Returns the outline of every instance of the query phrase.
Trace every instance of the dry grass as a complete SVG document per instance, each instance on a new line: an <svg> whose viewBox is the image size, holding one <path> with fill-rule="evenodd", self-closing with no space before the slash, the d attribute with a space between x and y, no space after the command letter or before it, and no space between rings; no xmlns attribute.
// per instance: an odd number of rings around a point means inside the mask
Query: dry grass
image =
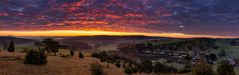
<svg viewBox="0 0 239 75"><path fill-rule="evenodd" d="M0 51L0 75L91 75L90 71L90 67L92 63L100 63L98 59L90 57L90 53L88 52L83 52L83 53L85 56L85 58L81 59L82 58L78 58L78 52L75 52L75 56L73 57L64 57L48 55L48 59L47 57L48 63L45 65L34 65L24 64L24 60L26 53L20 52L15 52L11 53L4 51ZM115 67L115 65L105 63L101 63L101 64L104 68L104 70L107 74L108 75L125 75L123 70L121 67L120 69ZM136 75L153 75L151 74L146 74L143 73L139 74L133 74ZM181 75L179 74L161 74L164 75Z"/></svg>
<svg viewBox="0 0 239 75"><path fill-rule="evenodd" d="M23 60L26 53L17 52L11 53L3 51L0 51L0 75L90 75L90 66L92 63L96 63L100 61L99 60L94 58L88 57L86 57L82 59L78 58L78 54L73 57L71 57L63 58L59 56L48 56L47 61L48 59L48 63L45 65L31 65L23 64ZM109 75L124 75L123 69L119 69L114 66L115 65L110 65L106 66L105 62L101 64L104 65L104 71Z"/></svg>

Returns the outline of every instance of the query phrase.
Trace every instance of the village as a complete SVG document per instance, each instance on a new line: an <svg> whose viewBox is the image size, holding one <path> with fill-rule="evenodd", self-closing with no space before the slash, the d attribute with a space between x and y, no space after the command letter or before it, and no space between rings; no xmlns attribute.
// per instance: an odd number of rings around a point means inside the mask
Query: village
<svg viewBox="0 0 239 75"><path fill-rule="evenodd" d="M137 47L133 44L135 43L131 43L127 45L132 49L136 49L135 50L137 54L136 54L139 58L144 59L149 59L153 62L168 63L175 63L187 65L190 64L196 64L201 61L205 61L209 64L213 65L218 63L217 59L218 60L222 60L225 59L231 61L229 62L235 66L233 67L238 67L239 65L239 59L235 57L236 58L229 58L225 57L226 55L225 51L224 50L220 51L220 53L219 54L213 53L209 51L202 50L196 49L198 50L169 50L157 48L153 47L154 46L148 47L146 43L144 47L145 48L134 48ZM238 42L234 40L232 40L230 45L234 46L238 46L237 44Z"/></svg>

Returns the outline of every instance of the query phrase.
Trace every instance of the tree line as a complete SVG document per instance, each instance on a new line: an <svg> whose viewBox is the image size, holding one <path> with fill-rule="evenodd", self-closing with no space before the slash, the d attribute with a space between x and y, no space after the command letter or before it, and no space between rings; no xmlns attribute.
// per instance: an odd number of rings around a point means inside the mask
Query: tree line
<svg viewBox="0 0 239 75"><path fill-rule="evenodd" d="M132 61L126 58L120 57L122 56L113 55L109 55L107 52L103 51L104 52L94 53L93 52L92 57L99 58L101 62L105 62L108 63L113 64L117 67L120 68L124 68L125 70L123 71L127 74L140 73L176 73L177 71L177 69L171 66L166 65L159 63L155 63L155 66L153 66L153 64L151 60L147 60L147 59L144 60L140 63L138 63L134 61Z"/></svg>
<svg viewBox="0 0 239 75"><path fill-rule="evenodd" d="M202 60L197 63L197 64L191 66L185 66L185 68L181 70L178 69L172 66L166 65L159 62L154 62L154 64L151 60L143 59L140 63L134 62L136 61L131 61L125 58L115 55L110 55L106 52L102 51L104 52L94 53L93 52L92 57L99 58L101 62L107 62L105 63L115 64L116 67L120 68L124 68L124 72L127 74L131 75L135 73L146 73L163 74L168 74L185 73L192 73L192 75L235 75L235 72L232 64L228 60L224 60L220 61L220 62L217 67L217 71L215 72L213 69L212 65L208 64L206 60ZM214 58L214 55L212 55L212 58Z"/></svg>

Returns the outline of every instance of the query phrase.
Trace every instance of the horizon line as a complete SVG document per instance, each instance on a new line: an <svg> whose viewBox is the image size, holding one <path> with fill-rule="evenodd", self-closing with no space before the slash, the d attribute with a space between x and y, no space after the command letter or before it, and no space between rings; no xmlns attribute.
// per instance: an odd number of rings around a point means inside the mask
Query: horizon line
<svg viewBox="0 0 239 75"><path fill-rule="evenodd" d="M161 37L178 38L239 38L239 36L224 36L208 35L200 35L192 34L176 33L152 33L136 32L125 32L109 31L91 31L75 30L52 30L42 31L38 30L34 31L9 31L5 30L7 31L0 31L0 36L12 36L29 37L55 37L62 37L79 36L146 36L157 37Z"/></svg>

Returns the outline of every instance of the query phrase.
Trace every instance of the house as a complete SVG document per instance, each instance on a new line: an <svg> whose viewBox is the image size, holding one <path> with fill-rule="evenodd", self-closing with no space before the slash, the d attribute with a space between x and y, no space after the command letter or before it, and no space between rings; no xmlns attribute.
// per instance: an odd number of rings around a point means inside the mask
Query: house
<svg viewBox="0 0 239 75"><path fill-rule="evenodd" d="M145 58L143 57L147 57L154 60L157 59L161 58L162 59L166 59L168 63L169 62L183 62L185 57L187 56L187 52L183 51L179 51L167 50L153 49L155 50L141 50L139 53L140 57Z"/></svg>

